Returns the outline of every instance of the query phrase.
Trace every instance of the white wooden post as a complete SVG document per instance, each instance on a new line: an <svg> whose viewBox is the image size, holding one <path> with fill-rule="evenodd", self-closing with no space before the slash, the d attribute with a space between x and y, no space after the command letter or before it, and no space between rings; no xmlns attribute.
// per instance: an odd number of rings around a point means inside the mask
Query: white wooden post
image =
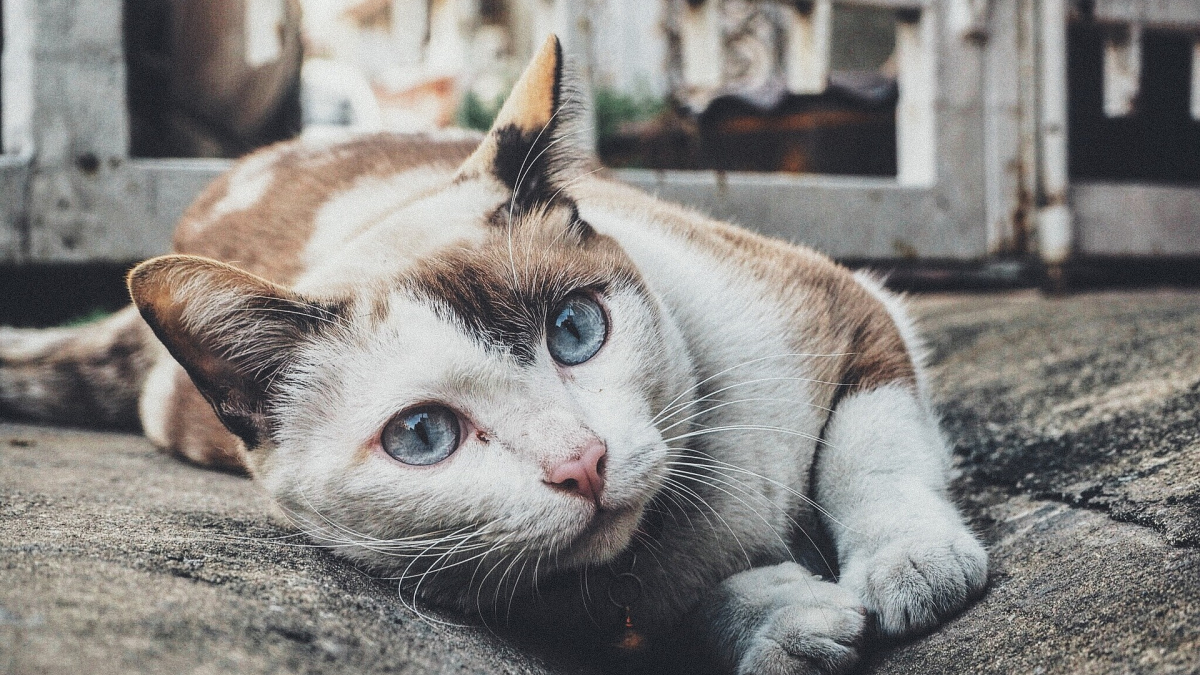
<svg viewBox="0 0 1200 675"><path fill-rule="evenodd" d="M946 0L947 20L951 33L961 39L980 40L986 40L988 36L988 28L987 24L989 12L996 0ZM1008 27L1002 26L1002 30Z"/></svg>
<svg viewBox="0 0 1200 675"><path fill-rule="evenodd" d="M403 65L412 65L420 63L423 59L425 48L425 42L429 26L429 0L391 0L392 23L391 28L391 39L395 52L394 57L396 62Z"/></svg>
<svg viewBox="0 0 1200 675"><path fill-rule="evenodd" d="M787 38L784 64L788 91L798 94L821 94L827 87L830 64L830 46L832 15L832 0L815 0L805 3L787 4L784 8L786 20Z"/></svg>
<svg viewBox="0 0 1200 675"><path fill-rule="evenodd" d="M469 27L464 19L469 17L470 8L467 3L474 0L431 0L429 8L429 36L426 51L426 69L429 74L455 76L462 72L466 56L469 52L470 40L466 32Z"/></svg>
<svg viewBox="0 0 1200 675"><path fill-rule="evenodd" d="M704 0L698 7L684 1L680 17L680 32L682 67L682 75L685 87L690 89L711 90L720 86L722 77L723 45L719 11L719 0Z"/></svg>
<svg viewBox="0 0 1200 675"><path fill-rule="evenodd" d="M243 23L244 57L247 64L253 67L258 67L277 60L282 53L282 26L285 15L284 0L244 0L244 19Z"/></svg>
<svg viewBox="0 0 1200 675"><path fill-rule="evenodd" d="M899 97L896 114L897 154L897 180L902 185L930 186L936 182L936 119L935 102L937 93L936 32L936 16L931 6L919 11L906 10L899 13L896 28L896 56Z"/></svg>
<svg viewBox="0 0 1200 675"><path fill-rule="evenodd" d="M2 102L3 106L3 150L5 154L30 156L33 152L34 74L34 31L30 28L34 20L35 0L3 0L4 23L3 56L0 60L0 84L3 88Z"/></svg>
<svg viewBox="0 0 1200 675"><path fill-rule="evenodd" d="M1110 31L1106 36L1104 42L1103 73L1103 106L1106 116L1114 118L1127 116L1133 112L1134 105L1140 86L1142 26L1135 23Z"/></svg>
<svg viewBox="0 0 1200 675"><path fill-rule="evenodd" d="M1190 94L1191 108L1191 115L1193 119L1200 121L1200 37L1197 37L1193 43L1191 70L1191 89Z"/></svg>
<svg viewBox="0 0 1200 675"><path fill-rule="evenodd" d="M1023 0L997 0L991 9L995 20L986 42L983 98L984 106L984 178L988 249L990 253L1022 252L1019 247L1023 242L1018 239L1018 218L1023 218L1022 209L1023 181L1036 161L1027 159L1024 154L1031 150L1034 133L1026 129L1027 115L1022 115L1024 88L1023 76L1034 71L1025 64L1033 56L1023 48L1022 37L1029 31L1020 29L1031 25L1022 14ZM960 26L954 26L955 35L965 35Z"/></svg>
<svg viewBox="0 0 1200 675"><path fill-rule="evenodd" d="M1071 212L1066 198L1069 186L1067 144L1067 13L1066 0L1042 0L1039 21L1041 48L1039 66L1041 91L1039 117L1040 160L1039 165L1040 185L1043 207L1039 210L1037 219L1039 248L1042 258L1054 268L1067 260L1073 247L1073 229Z"/></svg>

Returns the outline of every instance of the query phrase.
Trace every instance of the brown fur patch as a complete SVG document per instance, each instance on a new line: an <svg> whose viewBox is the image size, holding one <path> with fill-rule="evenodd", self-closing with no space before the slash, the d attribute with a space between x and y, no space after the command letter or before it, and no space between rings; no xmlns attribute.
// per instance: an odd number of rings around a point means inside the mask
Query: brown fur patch
<svg viewBox="0 0 1200 675"><path fill-rule="evenodd" d="M185 213L176 232L173 248L176 252L202 256L229 263L276 283L289 284L304 271L302 257L305 246L312 234L317 211L333 196L352 187L357 180L369 176L390 176L405 170L423 166L438 167L453 170L478 146L478 140L440 141L424 136L380 133L326 148L307 148L302 141L289 141L258 151L252 158L264 153L275 156L270 163L271 179L262 197L249 208L213 217L214 207L229 193L229 178L237 172L236 166L207 188Z"/></svg>
<svg viewBox="0 0 1200 675"><path fill-rule="evenodd" d="M428 298L488 347L502 349L524 364L533 361L549 313L572 292L587 289L601 292L616 285L642 288L641 277L616 242L579 223L573 209L560 207L523 217L509 226L495 232L485 245L477 249L454 249L420 262L403 277L402 283L418 295Z"/></svg>
<svg viewBox="0 0 1200 675"><path fill-rule="evenodd" d="M247 467L243 457L244 447L240 439L228 431L214 412L210 404L200 393L184 370L180 368L175 375L171 399L168 404L169 416L167 422L169 449L174 453L196 464L232 471L245 471Z"/></svg>

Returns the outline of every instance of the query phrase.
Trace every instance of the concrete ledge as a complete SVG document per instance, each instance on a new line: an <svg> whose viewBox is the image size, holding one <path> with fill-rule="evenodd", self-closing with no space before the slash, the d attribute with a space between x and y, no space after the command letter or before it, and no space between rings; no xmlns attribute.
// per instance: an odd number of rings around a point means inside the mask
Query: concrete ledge
<svg viewBox="0 0 1200 675"><path fill-rule="evenodd" d="M1108 182L1075 182L1071 188L1071 199L1079 232L1077 252L1086 255L1158 255L1191 256L1200 255L1200 191L1194 187Z"/></svg>
<svg viewBox="0 0 1200 675"><path fill-rule="evenodd" d="M909 258L913 257L971 259L983 257L987 252L986 234L978 223L964 224L955 221L941 205L933 189L899 185L895 179L860 177L705 171L618 170L615 176L662 198L691 206L720 219L729 220L770 235L806 244L835 257L860 258Z"/></svg>

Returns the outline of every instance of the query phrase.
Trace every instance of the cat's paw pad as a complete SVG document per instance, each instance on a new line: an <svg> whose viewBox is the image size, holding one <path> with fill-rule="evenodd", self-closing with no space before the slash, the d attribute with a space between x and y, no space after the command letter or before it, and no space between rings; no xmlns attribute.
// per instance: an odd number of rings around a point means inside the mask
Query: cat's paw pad
<svg viewBox="0 0 1200 675"><path fill-rule="evenodd" d="M738 664L738 675L829 675L848 672L857 662L859 657L858 647L866 622L866 611L855 596L837 585L811 578L789 582L793 602L772 607L764 622L756 630Z"/></svg>
<svg viewBox="0 0 1200 675"><path fill-rule="evenodd" d="M857 592L864 604L875 615L880 634L896 637L928 630L980 594L986 584L987 553L976 539L966 529L947 536L928 535L891 542L872 555L846 569L841 583Z"/></svg>

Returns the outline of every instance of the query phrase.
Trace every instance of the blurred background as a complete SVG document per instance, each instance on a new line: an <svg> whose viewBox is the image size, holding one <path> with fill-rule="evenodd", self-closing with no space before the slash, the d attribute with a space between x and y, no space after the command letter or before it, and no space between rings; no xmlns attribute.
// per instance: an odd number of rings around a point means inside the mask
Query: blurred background
<svg viewBox="0 0 1200 675"><path fill-rule="evenodd" d="M550 31L559 34L589 108L589 143L617 178L775 236L810 244L851 265L881 268L898 288L988 289L1040 285L1055 291L1101 284L1195 283L1200 273L1200 1L1176 0L3 0L0 82L0 322L37 326L124 303L121 273L130 262L168 250L172 225L198 191L239 155L299 135L333 138L359 132L460 134L487 128L528 57Z"/></svg>

